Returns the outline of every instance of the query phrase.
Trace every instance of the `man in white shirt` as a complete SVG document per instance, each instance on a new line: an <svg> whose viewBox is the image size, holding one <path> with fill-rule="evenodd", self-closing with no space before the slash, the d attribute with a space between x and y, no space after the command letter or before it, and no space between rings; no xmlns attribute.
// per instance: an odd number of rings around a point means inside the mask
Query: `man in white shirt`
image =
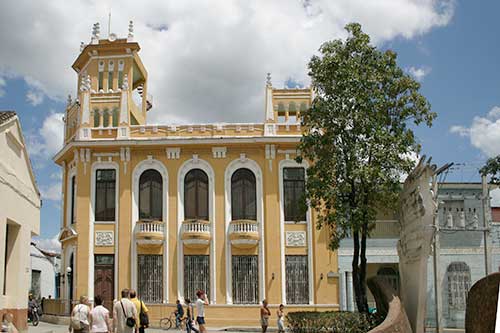
<svg viewBox="0 0 500 333"><path fill-rule="evenodd" d="M137 331L138 316L136 306L128 299L129 295L129 289L123 289L121 292L121 300L114 303L113 310L113 315L114 333L133 333ZM132 318L135 320L135 324L132 328L127 325L127 318Z"/></svg>
<svg viewBox="0 0 500 333"><path fill-rule="evenodd" d="M205 320L204 307L209 304L205 293L203 290L199 290L196 294L198 298L196 302L197 315L196 320L199 326L200 330L201 333L205 333L207 332L205 326Z"/></svg>

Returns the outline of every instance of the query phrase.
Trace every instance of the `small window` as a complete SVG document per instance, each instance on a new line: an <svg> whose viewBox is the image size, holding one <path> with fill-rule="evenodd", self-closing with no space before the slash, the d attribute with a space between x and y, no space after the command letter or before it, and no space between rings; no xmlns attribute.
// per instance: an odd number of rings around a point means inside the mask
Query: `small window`
<svg viewBox="0 0 500 333"><path fill-rule="evenodd" d="M118 74L118 88L122 89L123 85L123 71L119 71Z"/></svg>
<svg viewBox="0 0 500 333"><path fill-rule="evenodd" d="M96 127L96 128L100 126L100 113L98 109L94 109L93 114L94 127Z"/></svg>
<svg viewBox="0 0 500 333"><path fill-rule="evenodd" d="M70 207L70 218L71 224L77 223L76 222L76 216L75 212L76 196L75 190L76 180L76 176L72 176L71 179L71 188Z"/></svg>
<svg viewBox="0 0 500 333"><path fill-rule="evenodd" d="M307 255L285 255L286 267L286 294L287 304L309 304L309 284L308 263L308 259Z"/></svg>
<svg viewBox="0 0 500 333"><path fill-rule="evenodd" d="M112 126L114 127L118 127L119 115L119 113L118 108L114 108L112 112Z"/></svg>
<svg viewBox="0 0 500 333"><path fill-rule="evenodd" d="M163 299L163 255L138 255L138 293L145 303L162 303Z"/></svg>
<svg viewBox="0 0 500 333"><path fill-rule="evenodd" d="M98 89L99 91L103 89L103 73L101 70L98 74Z"/></svg>
<svg viewBox="0 0 500 333"><path fill-rule="evenodd" d="M256 220L256 178L251 170L243 168L238 170L232 175L231 182L231 202L232 220L239 220L243 219L252 220Z"/></svg>
<svg viewBox="0 0 500 333"><path fill-rule="evenodd" d="M110 124L109 123L110 111L107 109L106 108L103 112L103 127L109 127Z"/></svg>
<svg viewBox="0 0 500 333"><path fill-rule="evenodd" d="M258 259L258 255L239 255L237 256L232 256L232 282L233 304L258 304L259 288Z"/></svg>
<svg viewBox="0 0 500 333"><path fill-rule="evenodd" d="M210 274L209 255L184 255L184 294L185 298L189 298L191 300L196 300L196 290L203 290L207 293L207 298L210 299Z"/></svg>
<svg viewBox="0 0 500 333"><path fill-rule="evenodd" d="M145 220L153 220L162 221L163 195L163 183L161 174L157 170L151 169L143 172L140 177L139 184L139 218Z"/></svg>
<svg viewBox="0 0 500 333"><path fill-rule="evenodd" d="M184 181L184 209L185 219L195 219L208 220L209 192L209 188L208 177L204 171L200 169L191 169L186 175Z"/></svg>
<svg viewBox="0 0 500 333"><path fill-rule="evenodd" d="M115 170L109 169L102 170L96 170L95 209L95 221L115 221L116 187L116 174Z"/></svg>
<svg viewBox="0 0 500 333"><path fill-rule="evenodd" d="M111 90L113 89L113 76L114 72L113 71L109 71L108 74L108 89Z"/></svg>
<svg viewBox="0 0 500 333"><path fill-rule="evenodd" d="M449 307L458 310L465 310L467 297L468 292L471 286L471 276L470 269L465 262L453 262L447 267L448 283L448 301Z"/></svg>
<svg viewBox="0 0 500 333"><path fill-rule="evenodd" d="M292 221L297 222L302 221L306 221L305 192L305 172L304 168L298 167L291 168L283 168L283 181L284 203L284 215L285 221Z"/></svg>
<svg viewBox="0 0 500 333"><path fill-rule="evenodd" d="M289 103L289 112L295 112L297 111L297 107L295 101L294 103L293 101Z"/></svg>

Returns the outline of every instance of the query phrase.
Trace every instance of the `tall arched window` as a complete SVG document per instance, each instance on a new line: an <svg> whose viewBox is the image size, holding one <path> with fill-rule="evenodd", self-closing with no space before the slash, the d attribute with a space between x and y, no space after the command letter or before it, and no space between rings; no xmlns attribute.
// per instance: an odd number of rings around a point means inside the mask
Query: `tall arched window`
<svg viewBox="0 0 500 333"><path fill-rule="evenodd" d="M246 168L242 168L233 173L231 180L231 200L232 220L238 220L243 219L252 220L256 220L256 178L252 171Z"/></svg>
<svg viewBox="0 0 500 333"><path fill-rule="evenodd" d="M184 211L185 219L193 219L208 220L209 211L209 183L207 174L202 169L191 169L186 175L184 181Z"/></svg>
<svg viewBox="0 0 500 333"><path fill-rule="evenodd" d="M453 262L447 267L448 285L448 301L449 307L458 310L465 310L466 304L467 294L470 288L471 284L471 276L470 269L465 262Z"/></svg>
<svg viewBox="0 0 500 333"><path fill-rule="evenodd" d="M397 271L394 268L390 267L381 267L377 272L377 276L381 277L381 278L399 294L399 275Z"/></svg>
<svg viewBox="0 0 500 333"><path fill-rule="evenodd" d="M149 220L162 220L162 204L163 198L162 177L160 173L152 168L143 172L140 177L139 184L139 218Z"/></svg>

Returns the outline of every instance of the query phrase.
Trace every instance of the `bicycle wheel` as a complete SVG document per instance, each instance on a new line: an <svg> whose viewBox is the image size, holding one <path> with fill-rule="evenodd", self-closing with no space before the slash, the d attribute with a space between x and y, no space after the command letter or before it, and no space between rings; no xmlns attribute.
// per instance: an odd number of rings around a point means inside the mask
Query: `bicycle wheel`
<svg viewBox="0 0 500 333"><path fill-rule="evenodd" d="M164 318L160 320L160 328L164 330L169 330L172 326L172 320L171 322L170 318Z"/></svg>
<svg viewBox="0 0 500 333"><path fill-rule="evenodd" d="M33 315L33 320L32 322L33 326L38 326L39 322L39 317L38 313L35 312Z"/></svg>

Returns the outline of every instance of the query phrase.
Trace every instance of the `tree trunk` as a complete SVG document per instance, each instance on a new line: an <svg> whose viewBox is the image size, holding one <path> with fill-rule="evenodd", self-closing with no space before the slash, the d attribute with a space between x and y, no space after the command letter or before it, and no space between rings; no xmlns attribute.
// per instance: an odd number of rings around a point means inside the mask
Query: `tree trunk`
<svg viewBox="0 0 500 333"><path fill-rule="evenodd" d="M357 308L360 313L368 313L368 308L366 292L366 255L366 234L367 230L363 227L361 230L361 248L360 245L359 232L353 232L353 236L354 248L352 265L353 287L356 303Z"/></svg>

